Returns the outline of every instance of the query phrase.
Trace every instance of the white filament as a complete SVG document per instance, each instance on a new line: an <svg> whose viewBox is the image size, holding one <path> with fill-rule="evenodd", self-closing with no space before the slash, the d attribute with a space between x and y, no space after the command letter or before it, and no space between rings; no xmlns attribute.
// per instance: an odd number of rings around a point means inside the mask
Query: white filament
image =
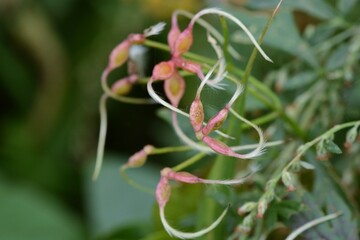
<svg viewBox="0 0 360 240"><path fill-rule="evenodd" d="M217 8L209 8L198 12L198 13L194 15L190 23L191 24L193 25L197 20L199 18L204 15L209 14L215 14L226 17L227 18L234 22L236 24L247 34L251 41L260 53L267 61L272 62L272 61L266 54L259 45L256 40L253 36L252 34L242 22L234 16L228 13Z"/></svg>
<svg viewBox="0 0 360 240"><path fill-rule="evenodd" d="M172 236L182 239L192 239L197 238L206 234L211 231L216 227L217 227L222 220L226 214L228 210L228 206L219 217L209 226L196 232L186 232L180 231L170 226L166 219L164 211L164 208L160 208L160 218L163 225L165 229L168 233L171 237Z"/></svg>

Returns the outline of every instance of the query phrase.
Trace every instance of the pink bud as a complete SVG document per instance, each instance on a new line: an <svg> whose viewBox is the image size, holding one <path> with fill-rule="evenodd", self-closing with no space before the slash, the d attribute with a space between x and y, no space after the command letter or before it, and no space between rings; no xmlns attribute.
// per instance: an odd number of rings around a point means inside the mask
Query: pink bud
<svg viewBox="0 0 360 240"><path fill-rule="evenodd" d="M169 179L181 182L193 184L201 182L201 179L196 176L191 174L187 172L176 172L169 168L164 168L161 172L162 176L166 177Z"/></svg>
<svg viewBox="0 0 360 240"><path fill-rule="evenodd" d="M165 80L164 87L166 95L170 101L173 106L178 106L179 103L184 93L185 89L185 82L183 78L177 73L175 72L169 79Z"/></svg>
<svg viewBox="0 0 360 240"><path fill-rule="evenodd" d="M131 34L128 36L128 40L133 44L139 44L144 42L145 40L145 38L144 34Z"/></svg>
<svg viewBox="0 0 360 240"><path fill-rule="evenodd" d="M177 57L181 55L189 50L193 42L192 29L192 28L187 27L184 31L179 34L177 39L176 40L174 45L174 49L173 56Z"/></svg>
<svg viewBox="0 0 360 240"><path fill-rule="evenodd" d="M218 153L229 156L232 156L232 153L234 153L231 149L230 147L229 147L224 143L216 139L212 138L208 136L205 136L202 140L213 150Z"/></svg>
<svg viewBox="0 0 360 240"><path fill-rule="evenodd" d="M163 209L170 198L171 190L170 186L166 177L163 176L161 177L156 189L156 199L160 208Z"/></svg>
<svg viewBox="0 0 360 240"><path fill-rule="evenodd" d="M210 119L206 126L202 129L202 133L205 135L207 135L211 132L218 129L222 126L226 119L228 115L229 109L227 106L226 108L222 109L219 113Z"/></svg>
<svg viewBox="0 0 360 240"><path fill-rule="evenodd" d="M172 25L167 37L169 48L170 46L171 53L175 52L174 51L174 46L177 39L180 34L180 30L177 23L176 17L175 13L172 17Z"/></svg>
<svg viewBox="0 0 360 240"><path fill-rule="evenodd" d="M169 78L174 74L175 68L174 64L172 61L168 61L166 62L162 62L156 65L153 70L151 79L152 78L154 80L165 80Z"/></svg>
<svg viewBox="0 0 360 240"><path fill-rule="evenodd" d="M241 159L242 159L248 158L253 157L246 154L243 155L235 152L228 146L224 143L216 139L212 138L208 136L206 136L202 138L203 142L207 144L210 148L216 152L224 155Z"/></svg>
<svg viewBox="0 0 360 240"><path fill-rule="evenodd" d="M119 80L114 83L111 88L112 92L113 92L118 95L124 95L128 94L131 90L134 82L135 83L137 81L138 77L137 75L132 75L125 78Z"/></svg>
<svg viewBox="0 0 360 240"><path fill-rule="evenodd" d="M141 150L132 155L129 159L126 165L126 166L131 167L140 167L145 164L146 161L148 156L152 151L154 148L153 146L149 145L147 145Z"/></svg>
<svg viewBox="0 0 360 240"><path fill-rule="evenodd" d="M122 65L127 61L129 54L129 49L131 45L131 43L129 40L125 40L119 44L114 48L110 54L109 59L108 67L107 67L109 72L110 71Z"/></svg>
<svg viewBox="0 0 360 240"><path fill-rule="evenodd" d="M204 76L201 69L201 65L197 63L190 61L186 61L181 58L182 57L173 57L172 60L175 63L176 67L182 68L182 69L187 71L193 73L197 74L198 76L201 80L204 79Z"/></svg>
<svg viewBox="0 0 360 240"><path fill-rule="evenodd" d="M201 131L203 120L204 122L204 114L202 102L200 101L200 97L197 96L193 102L192 103L190 109L190 121L192 125L194 130L196 133Z"/></svg>

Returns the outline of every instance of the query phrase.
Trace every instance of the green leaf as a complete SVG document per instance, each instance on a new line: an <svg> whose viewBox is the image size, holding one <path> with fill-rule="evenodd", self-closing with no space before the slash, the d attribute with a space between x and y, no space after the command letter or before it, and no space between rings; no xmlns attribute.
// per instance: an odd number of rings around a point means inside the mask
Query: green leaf
<svg viewBox="0 0 360 240"><path fill-rule="evenodd" d="M301 87L303 87L310 84L311 83L315 80L316 80L316 73L312 71L304 71L294 75L287 80L282 87L283 87L284 90L295 90Z"/></svg>
<svg viewBox="0 0 360 240"><path fill-rule="evenodd" d="M323 0L304 0L300 1L284 1L282 4L281 8L295 10L300 10L313 16L317 17L321 19L329 19L333 17L334 17L336 12L334 8L325 1ZM273 8L278 4L279 0L251 0L253 1L248 1L247 6L251 8L258 9L265 9Z"/></svg>
<svg viewBox="0 0 360 240"><path fill-rule="evenodd" d="M356 4L357 0L339 0L338 3L338 7L341 13L342 12L344 14L348 13L351 9L352 11L352 7Z"/></svg>
<svg viewBox="0 0 360 240"><path fill-rule="evenodd" d="M0 239L13 240L71 240L78 240L85 239L83 229L79 221L69 213L67 209L54 199L33 188L19 185L10 184L0 180Z"/></svg>
<svg viewBox="0 0 360 240"><path fill-rule="evenodd" d="M339 146L334 143L334 142L330 140L326 140L325 139L324 144L325 149L332 153L339 154L343 153L342 152L342 151L339 147Z"/></svg>
<svg viewBox="0 0 360 240"><path fill-rule="evenodd" d="M93 236L105 236L118 229L132 226L141 222L145 225L151 223L151 217L152 211L155 201L154 195L142 192L131 186L122 179L119 173L120 166L126 162L129 157L123 156L105 156L103 166L98 180L94 182L90 179L93 169L93 165L89 166L84 177L86 195L86 199L87 212L90 219L90 228ZM152 167L148 164L143 167L135 169L129 169L127 173L131 179L155 191L156 185L159 178L159 169Z"/></svg>
<svg viewBox="0 0 360 240"><path fill-rule="evenodd" d="M357 223L358 215L357 210L353 207L353 203L348 199L346 194L338 182L337 176L333 173L331 168L325 167L323 163L316 160L313 154L308 154L309 160L315 167L314 171L316 176L314 186L312 192L304 192L300 199L304 204L305 207L303 211L292 218L289 224L295 229L305 223L328 214L337 212L341 212L343 214L337 218L325 223L323 223L308 230L301 235L305 238L303 239L308 239L347 240L359 240Z"/></svg>
<svg viewBox="0 0 360 240"><path fill-rule="evenodd" d="M301 208L302 206L300 202L299 201L291 200L284 200L275 204L277 205L273 206L275 207L278 214L280 216L283 218L288 219L293 215L297 213Z"/></svg>

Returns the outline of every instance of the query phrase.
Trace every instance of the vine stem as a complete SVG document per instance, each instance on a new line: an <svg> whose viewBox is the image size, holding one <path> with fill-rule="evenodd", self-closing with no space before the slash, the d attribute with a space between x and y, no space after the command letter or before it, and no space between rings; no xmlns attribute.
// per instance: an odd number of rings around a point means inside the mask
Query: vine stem
<svg viewBox="0 0 360 240"><path fill-rule="evenodd" d="M353 121L341 124L339 124L335 126L321 135L311 141L306 143L298 148L298 151L295 157L287 164L283 170L283 171L287 171L296 161L300 160L301 156L310 148L312 147L323 139L327 139L328 138L335 133L345 128L347 128L360 124L360 120L358 121ZM280 175L278 178L280 179Z"/></svg>

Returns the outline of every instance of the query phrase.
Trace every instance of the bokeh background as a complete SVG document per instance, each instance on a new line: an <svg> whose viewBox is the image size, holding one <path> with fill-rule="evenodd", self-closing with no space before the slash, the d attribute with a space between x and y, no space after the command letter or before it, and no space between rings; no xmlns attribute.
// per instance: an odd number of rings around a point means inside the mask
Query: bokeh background
<svg viewBox="0 0 360 240"><path fill-rule="evenodd" d="M99 124L98 102L101 95L100 76L107 63L108 55L113 47L131 33L141 32L146 28L160 21L169 22L172 11L178 7L194 12L203 6L203 1L162 1L146 0L142 1L126 0L100 1L68 0L63 1L49 0L40 1L24 0L0 0L0 7L0 139L0 239L14 240L19 239L84 239L99 238L136 221L149 225L152 206L154 202L153 196L140 193L125 184L118 173L122 154L123 161L131 154L153 139L149 126L159 124L153 112L154 107L132 106L109 101L109 132L106 149L109 156L114 152L114 157L108 157L99 181L95 183L90 181L95 159ZM157 39L163 41L167 38L163 35ZM157 176L151 176L154 184ZM146 171L142 176L147 179Z"/></svg>
<svg viewBox="0 0 360 240"><path fill-rule="evenodd" d="M149 143L161 145L173 140L170 127L155 115L156 106L134 106L108 101L109 124L104 167L97 182L90 181L95 160L99 123L98 102L101 95L100 77L111 49L129 34L138 32L160 21L169 22L172 11L179 8L194 12L204 7L231 2L238 8L242 8L246 1L154 0L110 0L106 1L92 0L0 0L0 213L0 240L26 240L115 239L139 239L160 223L152 220L154 204L153 196L138 191L128 186L120 177L118 169L130 155ZM315 6L296 4L290 4L286 9L291 12L291 21L283 20L283 24L293 24L286 28L278 28L264 47L273 48L272 56L277 60L271 68L280 69L282 64L295 57L299 58L299 66L316 64L316 59L299 36L308 25L331 20L337 14L322 5L321 1L316 1ZM158 177L158 171L162 163L161 159L146 168L137 170L136 178L154 188ZM359 116L356 93L349 91L354 96L346 119L353 119ZM169 55L148 50L148 67ZM257 3L252 8L260 8L267 14L277 1L268 4L264 1L252 1ZM254 68L256 76L264 76L269 66L262 62ZM278 41L288 35L294 36L287 46ZM167 35L163 34L153 38L164 43ZM264 22L261 17L253 18L263 26ZM150 239L163 239L161 233L158 238L154 235ZM138 89L138 95L144 94L144 89ZM336 6L335 1L324 1ZM254 32L260 33L255 24ZM353 13L359 7L358 2ZM351 17L356 20L356 13Z"/></svg>

